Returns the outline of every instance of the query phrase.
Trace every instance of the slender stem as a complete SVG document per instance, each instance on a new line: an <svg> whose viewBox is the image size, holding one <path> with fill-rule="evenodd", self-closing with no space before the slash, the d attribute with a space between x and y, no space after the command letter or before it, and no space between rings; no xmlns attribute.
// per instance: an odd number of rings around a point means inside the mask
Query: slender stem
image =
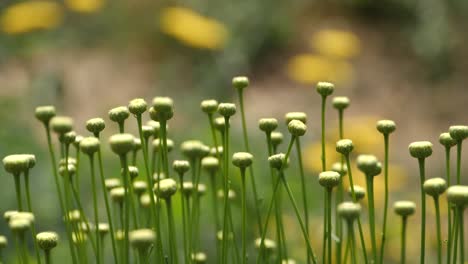
<svg viewBox="0 0 468 264"><path fill-rule="evenodd" d="M239 249L237 243L232 243L233 245L233 252L235 259L235 263L241 263L241 259ZM229 229L234 230L234 226L232 216L232 209L230 206L228 209ZM228 237L228 239L230 239L234 240L234 235L232 232L232 237Z"/></svg>
<svg viewBox="0 0 468 264"><path fill-rule="evenodd" d="M186 263L191 263L193 262L191 257L192 251L192 243L191 245L192 239L192 224L190 220L191 219L188 219L187 220L187 230L188 238L186 242L187 243L188 253L188 261L187 259ZM185 195L186 213L187 217L189 218L190 215L191 215L190 202L190 195Z"/></svg>
<svg viewBox="0 0 468 264"><path fill-rule="evenodd" d="M45 264L52 264L51 256L50 251L51 250L44 250L45 258Z"/></svg>
<svg viewBox="0 0 468 264"><path fill-rule="evenodd" d="M227 264L227 248L228 238L227 240L228 232L228 217L229 201L228 197L229 185L229 117L224 117L225 122L224 141L223 147L224 169L224 214L223 230L222 251L222 264Z"/></svg>
<svg viewBox="0 0 468 264"><path fill-rule="evenodd" d="M303 165L302 153L300 141L300 138L298 137L295 142L298 159L298 163L301 181L302 193L303 207L306 230L308 236L308 238L310 233L309 230L309 217L308 208L307 187ZM307 257L308 263L310 263L310 259L311 257L309 252L307 252Z"/></svg>
<svg viewBox="0 0 468 264"><path fill-rule="evenodd" d="M211 190L212 202L213 217L215 218L215 233L214 231L216 242L216 251L217 255L216 256L216 260L219 261L219 254L220 256L218 239L216 237L217 232L220 230L221 226L219 218L219 211L217 199L217 195L216 190L217 190L216 183L216 173L212 172L210 175Z"/></svg>
<svg viewBox="0 0 468 264"><path fill-rule="evenodd" d="M460 185L461 183L461 162L462 144L463 140L459 140L457 143L457 185Z"/></svg>
<svg viewBox="0 0 468 264"><path fill-rule="evenodd" d="M187 243L187 222L186 209L186 205L184 197L185 193L183 181L183 173L179 173L179 179L181 191L181 197L182 217L183 237L184 259L186 263L189 263L190 256L189 255Z"/></svg>
<svg viewBox="0 0 468 264"><path fill-rule="evenodd" d="M325 136L325 118L326 100L326 96L322 96L321 118L321 155L322 167L322 171L326 171L326 155Z"/></svg>
<svg viewBox="0 0 468 264"><path fill-rule="evenodd" d="M380 262L378 263L383 264L386 238L387 215L388 209L388 204L389 190L388 185L389 163L389 134L385 133L384 136L384 150L385 154L384 159L384 182L385 180L384 186L385 190L384 195L384 214L382 231L381 236L380 257Z"/></svg>
<svg viewBox="0 0 468 264"><path fill-rule="evenodd" d="M28 211L32 213L33 212L32 207L32 203L30 193L29 174L29 170L26 170L24 174L25 180L25 187L26 199ZM36 257L37 263L41 264L41 259L38 246L36 242L36 234L35 223L31 223L31 231L34 249Z"/></svg>
<svg viewBox="0 0 468 264"><path fill-rule="evenodd" d="M447 262L445 263L451 263L451 254L452 236L452 232L451 234L452 228L452 212L449 204L447 207L448 222L447 229L448 227L447 234L448 238L447 245L447 252L446 256L447 258ZM451 178L450 157L450 147L446 147L445 150L445 156L446 174L447 184L450 188L451 184Z"/></svg>
<svg viewBox="0 0 468 264"><path fill-rule="evenodd" d="M459 233L460 239L459 237L460 243L460 263L463 264L465 263L465 257L464 259L465 254L464 239L464 209L461 205L458 209L459 224L460 228Z"/></svg>
<svg viewBox="0 0 468 264"><path fill-rule="evenodd" d="M170 249L170 257L171 263L179 264L178 263L177 245L176 236L174 222L174 218L172 208L171 198L167 198L169 199L166 199L166 205L168 220L169 229Z"/></svg>
<svg viewBox="0 0 468 264"><path fill-rule="evenodd" d="M344 261L342 263L346 264L348 259L348 255L350 250L350 246L352 242L351 241L351 236L348 234L345 250L344 255L342 260ZM339 263L341 263L340 261Z"/></svg>
<svg viewBox="0 0 468 264"><path fill-rule="evenodd" d="M122 133L120 134L124 133L124 121L118 123L119 129L119 133Z"/></svg>
<svg viewBox="0 0 468 264"><path fill-rule="evenodd" d="M91 230L91 228L89 224L88 217L87 217L85 212L84 211L80 200L77 191L73 185L72 184L71 187L72 194L75 200L75 202L77 206L80 213L80 215L83 220L87 230ZM89 240L90 239L93 252L97 258L97 254L96 245L94 239L92 235L88 235Z"/></svg>
<svg viewBox="0 0 468 264"><path fill-rule="evenodd" d="M128 173L128 168L126 155L120 155L120 160L122 171L122 175L124 182L124 200L125 206L124 204L125 210L124 208L125 213L123 214L125 215L124 222L125 220L124 227L124 242L123 240L124 248L123 250L124 254L124 258L123 263L127 264L130 260L129 259L129 238L128 236L129 232L130 212L130 208L129 208L131 201L130 202L129 188L130 182L129 184Z"/></svg>
<svg viewBox="0 0 468 264"><path fill-rule="evenodd" d="M23 264L28 264L29 262L29 256L25 239L25 235L24 232L21 231L19 234L19 238L21 246L21 250L23 259Z"/></svg>
<svg viewBox="0 0 468 264"><path fill-rule="evenodd" d="M352 221L348 221L348 236L350 237L351 245L351 250L352 262L353 264L357 264L357 257L356 242L356 238L355 238L353 222Z"/></svg>
<svg viewBox="0 0 468 264"><path fill-rule="evenodd" d="M425 179L425 160L424 158L420 158L418 159L420 174L420 183L421 205L421 244L420 259L420 263L423 264L425 261L425 236L426 212L426 206L424 190L423 186Z"/></svg>
<svg viewBox="0 0 468 264"><path fill-rule="evenodd" d="M434 200L436 215L436 219L437 237L437 245L438 245L437 249L438 263L441 264L442 262L442 245L441 232L440 215L439 196L434 196Z"/></svg>
<svg viewBox="0 0 468 264"><path fill-rule="evenodd" d="M242 222L241 227L242 233L241 237L242 245L242 264L246 264L247 262L247 252L246 243L247 245L246 236L246 209L247 211L246 204L246 195L245 174L245 168L240 168L241 174L241 192Z"/></svg>
<svg viewBox="0 0 468 264"><path fill-rule="evenodd" d="M373 177L369 175L366 175L368 199L369 211L369 223L371 238L373 263L376 263L378 258L377 253L376 235L375 228L375 215L374 196Z"/></svg>
<svg viewBox="0 0 468 264"><path fill-rule="evenodd" d="M407 217L403 215L402 220L401 239L401 258L400 262L401 264L405 264L406 256L406 237L407 221Z"/></svg>
<svg viewBox="0 0 468 264"><path fill-rule="evenodd" d="M322 244L322 262L325 263L327 263L326 262L327 254L326 256L327 250L327 237L328 223L327 218L328 220L328 212L327 208L328 204L327 197L327 191L325 190L323 194L324 194L323 205L324 212L323 213L323 225Z"/></svg>
<svg viewBox="0 0 468 264"><path fill-rule="evenodd" d="M454 229L452 235L453 243L452 248L453 246L453 263L456 264L457 262L458 238L459 228L458 213L459 213L457 209L455 207L454 212Z"/></svg>
<svg viewBox="0 0 468 264"><path fill-rule="evenodd" d="M332 262L332 233L331 214L331 207L332 193L332 189L330 188L331 189L327 189L327 217L328 225L327 223L328 249L328 263L331 264Z"/></svg>
<svg viewBox="0 0 468 264"><path fill-rule="evenodd" d="M74 178L75 183L77 192L81 195L81 183L79 170L81 157L79 147L76 147L76 170Z"/></svg>
<svg viewBox="0 0 468 264"><path fill-rule="evenodd" d="M69 227L68 228L69 232L72 232L71 231L72 227L70 227L71 223L69 213L72 207L70 199L70 187L71 183L68 170L68 147L65 147L64 155L65 161L65 175L63 183L65 192L64 191L65 199L65 212L66 210L65 216L67 223ZM72 250L73 248L73 242L71 234L69 236L70 242L70 246L71 250L72 254L72 258L76 258L75 254L75 250Z"/></svg>
<svg viewBox="0 0 468 264"><path fill-rule="evenodd" d="M192 164L193 170L192 170L194 174L193 175L194 190L193 195L193 207L192 214L190 217L193 227L192 246L191 250L194 252L197 252L199 248L198 249L199 241L199 224L198 220L199 216L199 204L200 196L198 192L200 178L201 160L198 158L193 160Z"/></svg>
<svg viewBox="0 0 468 264"><path fill-rule="evenodd" d="M17 203L18 209L19 211L23 211L23 208L22 203L20 182L21 182L20 174L15 174L14 177L15 186L16 194Z"/></svg>
<svg viewBox="0 0 468 264"><path fill-rule="evenodd" d="M15 250L17 263L21 264L22 262L22 255L21 251L22 251L21 247L19 243L19 234L15 233L13 234L13 238L15 245Z"/></svg>
<svg viewBox="0 0 468 264"><path fill-rule="evenodd" d="M93 201L94 219L95 225L96 223L95 234L96 241L97 259L97 263L99 264L101 260L101 254L102 254L99 236L99 230L97 227L99 220L98 206L97 195L96 178L95 174L94 157L93 155L89 155L89 156L91 175L92 196Z"/></svg>

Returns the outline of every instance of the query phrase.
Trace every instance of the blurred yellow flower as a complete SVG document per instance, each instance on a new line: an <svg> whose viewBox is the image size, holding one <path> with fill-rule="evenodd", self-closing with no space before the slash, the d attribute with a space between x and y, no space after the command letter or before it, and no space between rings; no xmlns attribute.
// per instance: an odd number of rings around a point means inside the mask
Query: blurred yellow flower
<svg viewBox="0 0 468 264"><path fill-rule="evenodd" d="M26 1L7 7L2 13L0 19L1 30L8 34L17 34L30 32L36 30L41 30L55 28L62 22L63 13L61 8L57 3L50 1L42 1Z"/></svg>
<svg viewBox="0 0 468 264"><path fill-rule="evenodd" d="M226 43L229 33L225 26L216 20L203 16L189 9L180 7L173 7L162 10L160 20L161 30L165 33L190 46L202 49L209 49L214 50L221 49Z"/></svg>
<svg viewBox="0 0 468 264"><path fill-rule="evenodd" d="M340 84L349 81L353 75L353 67L347 62L328 58L323 56L306 53L294 56L288 62L286 70L289 77L295 81L306 84L313 84L319 81L329 81Z"/></svg>
<svg viewBox="0 0 468 264"><path fill-rule="evenodd" d="M99 10L104 6L105 2L105 0L65 0L65 4L66 4L68 8L74 11L84 13L91 13L95 12Z"/></svg>
<svg viewBox="0 0 468 264"><path fill-rule="evenodd" d="M339 59L348 59L354 57L360 53L360 41L358 37L353 33L348 31L343 31L330 29L326 29L320 31L313 35L310 41L311 45L317 50L317 52L323 55L328 56Z"/></svg>

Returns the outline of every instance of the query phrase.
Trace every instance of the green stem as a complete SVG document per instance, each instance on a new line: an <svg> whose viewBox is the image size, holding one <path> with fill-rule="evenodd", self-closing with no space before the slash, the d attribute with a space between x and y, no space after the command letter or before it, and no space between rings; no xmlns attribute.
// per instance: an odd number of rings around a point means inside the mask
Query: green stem
<svg viewBox="0 0 468 264"><path fill-rule="evenodd" d="M18 211L23 211L22 201L21 196L21 187L20 183L21 181L20 176L19 174L15 174L14 177L15 186L16 194L17 203L18 207Z"/></svg>
<svg viewBox="0 0 468 264"><path fill-rule="evenodd" d="M387 215L388 209L388 204L389 190L388 185L389 163L389 134L384 134L384 150L385 154L384 159L384 182L385 180L384 186L385 190L384 197L384 214L382 232L381 236L380 257L380 264L383 264L386 238Z"/></svg>
<svg viewBox="0 0 468 264"><path fill-rule="evenodd" d="M348 236L350 237L351 245L351 250L352 262L353 264L357 264L357 257L356 242L353 223L352 221L348 221ZM367 263L366 261L365 263Z"/></svg>
<svg viewBox="0 0 468 264"><path fill-rule="evenodd" d="M375 228L375 215L374 196L373 177L369 175L366 175L368 199L369 211L369 223L371 238L373 263L376 263L378 258L377 253L376 235Z"/></svg>
<svg viewBox="0 0 468 264"><path fill-rule="evenodd" d="M190 262L190 258L188 250L187 241L187 222L186 209L186 205L184 197L185 193L183 181L183 173L179 173L179 179L181 191L181 197L182 217L183 236L183 240L184 258L185 262L188 263Z"/></svg>
<svg viewBox="0 0 468 264"><path fill-rule="evenodd" d="M441 264L442 262L442 245L441 232L440 215L439 198L438 196L434 196L434 200L436 215L436 219L437 237L437 245L438 245L437 249L438 263Z"/></svg>
<svg viewBox="0 0 468 264"><path fill-rule="evenodd" d="M192 224L190 220L191 219L187 219L187 233L188 237L187 241L184 241L187 243L188 253L188 260L186 260L186 263L192 263L192 261L191 254L193 253L192 250ZM186 195L185 197L186 211L186 215L188 218L191 214L190 203L190 195Z"/></svg>
<svg viewBox="0 0 468 264"><path fill-rule="evenodd" d="M77 191L73 185L71 185L71 190L76 204L80 213L80 215L84 222L86 226L87 230L91 230L87 216L83 209L81 202L78 195ZM93 236L89 235L88 236L89 240L90 239L93 252L96 257L97 257L97 253L96 246Z"/></svg>
<svg viewBox="0 0 468 264"><path fill-rule="evenodd" d="M120 122L118 123L119 129L119 133L122 133L120 134L124 133L124 122Z"/></svg>
<svg viewBox="0 0 468 264"><path fill-rule="evenodd" d="M300 141L300 138L296 138L296 144L295 142L298 159L298 164L300 173L302 192L303 206L305 207L303 208L304 214L304 219L306 227L306 231L308 236L308 238L310 233L309 230L309 215L308 211L309 205L308 207L307 191L307 187L303 165L302 153ZM307 257L308 263L310 263L310 259L311 257L309 252L307 252Z"/></svg>
<svg viewBox="0 0 468 264"><path fill-rule="evenodd" d="M450 204L447 207L448 220L448 224L447 226L448 230L447 232L448 236L447 247L447 262L445 263L451 263L451 254L452 234L451 235L452 227L452 214ZM451 187L451 179L450 158L450 147L446 147L445 150L445 158L446 172L447 186Z"/></svg>
<svg viewBox="0 0 468 264"><path fill-rule="evenodd" d="M192 164L194 175L193 181L194 185L193 200L193 209L191 217L190 215L191 222L194 226L193 230L194 232L192 238L192 246L191 250L194 252L197 252L199 248L199 221L198 223L199 214L200 194L199 196L198 191L200 179L201 160L198 158L193 160Z"/></svg>
<svg viewBox="0 0 468 264"><path fill-rule="evenodd" d="M242 214L242 222L241 227L242 233L241 237L242 245L242 264L246 264L247 262L247 253L246 242L247 244L246 237L246 192L245 179L245 168L241 168L241 194Z"/></svg>
<svg viewBox="0 0 468 264"><path fill-rule="evenodd" d="M171 263L179 264L178 263L177 245L176 236L174 222L174 218L172 208L171 198L167 198L169 199L166 199L166 205L168 220L169 229L170 249L170 257Z"/></svg>
<svg viewBox="0 0 468 264"><path fill-rule="evenodd" d="M96 244L97 256L97 263L99 264L101 260L101 254L102 254L100 242L99 237L99 230L97 227L99 220L98 206L97 195L96 179L95 172L94 159L93 155L89 155L90 166L91 174L92 200L93 199L94 220L96 226L95 231Z"/></svg>
<svg viewBox="0 0 468 264"><path fill-rule="evenodd" d="M345 250L343 258L343 262L342 263L346 264L347 263L348 255L350 250L350 246L352 242L351 241L351 236L348 234ZM342 262L337 262L337 263L341 263Z"/></svg>
<svg viewBox="0 0 468 264"><path fill-rule="evenodd" d="M461 183L461 161L462 143L463 141L461 140L456 143L458 143L457 146L457 185L460 185Z"/></svg>
<svg viewBox="0 0 468 264"><path fill-rule="evenodd" d="M407 218L408 217L404 216L402 218L402 222L401 239L401 258L400 262L401 264L405 264L406 256L406 236L407 222Z"/></svg>
<svg viewBox="0 0 468 264"><path fill-rule="evenodd" d="M331 207L332 193L332 189L330 188L331 189L327 189L327 218L328 224L327 222L328 249L328 263L331 264L332 262L332 234L331 215Z"/></svg>
<svg viewBox="0 0 468 264"><path fill-rule="evenodd" d="M28 264L29 262L29 256L25 239L25 235L24 232L20 232L19 236L19 240L20 240L22 256L23 260L23 264Z"/></svg>
<svg viewBox="0 0 468 264"><path fill-rule="evenodd" d="M15 244L15 250L17 263L21 264L22 262L22 252L21 247L19 243L19 234L15 233L14 232L13 237Z"/></svg>
<svg viewBox="0 0 468 264"><path fill-rule="evenodd" d="M24 174L25 178L25 188L28 211L32 213L33 212L32 207L32 203L30 193L29 174L29 170L26 170ZM31 226L33 244L37 262L39 264L41 264L41 259L38 246L36 240L36 234L35 223L32 223Z"/></svg>
<svg viewBox="0 0 468 264"><path fill-rule="evenodd" d="M424 158L420 158L418 159L420 174L420 183L421 205L421 244L420 259L420 263L423 264L425 261L425 236L426 212L426 206L424 190L423 186L425 179L425 160Z"/></svg>
<svg viewBox="0 0 468 264"><path fill-rule="evenodd" d="M217 199L217 195L216 190L217 190L216 185L216 173L212 172L214 173L210 173L211 192L212 200L212 204L213 216L215 219L215 230L214 235L215 233L216 247L216 251L217 255L216 256L216 260L219 261L219 254L220 256L218 239L216 237L217 232L220 230L221 226L219 218L219 211Z"/></svg>
<svg viewBox="0 0 468 264"><path fill-rule="evenodd" d="M326 96L322 96L321 115L321 155L322 167L322 171L326 171L326 155L325 136L325 118L326 100Z"/></svg>
<svg viewBox="0 0 468 264"><path fill-rule="evenodd" d="M130 208L129 208L131 201L130 202L129 188L130 182L129 184L128 173L128 167L126 155L120 155L120 160L122 171L122 175L124 183L124 201L125 205L124 206L125 215L124 222L125 220L124 227L124 242L123 240L124 248L123 250L124 254L124 258L123 263L127 264L128 262L129 264L129 238L128 236L129 232L130 212Z"/></svg>
<svg viewBox="0 0 468 264"><path fill-rule="evenodd" d="M44 251L45 257L45 264L52 264L51 256L50 251L51 250L46 250Z"/></svg>
<svg viewBox="0 0 468 264"><path fill-rule="evenodd" d="M250 148L249 144L247 127L245 115L245 111L243 93L243 89L238 89L239 105L240 105L243 134L245 149L246 151L250 153ZM254 203L256 215L258 228L261 234L261 232L262 224L260 211L259 207L258 196L255 180L254 171L252 166L250 166L249 169L250 176L252 188L253 196L255 202Z"/></svg>
<svg viewBox="0 0 468 264"><path fill-rule="evenodd" d="M455 208L453 213L454 217L454 224L452 236L453 242L452 246L453 248L453 264L455 264L457 263L457 259L458 241L459 224L458 217L458 210Z"/></svg>
<svg viewBox="0 0 468 264"><path fill-rule="evenodd" d="M224 156L223 154L224 162L224 207L223 235L222 246L222 264L227 264L227 244L229 239L227 239L228 235L228 219L229 201L228 197L229 185L229 117L224 117L225 123L224 139L223 150Z"/></svg>
<svg viewBox="0 0 468 264"><path fill-rule="evenodd" d="M80 194L81 194L81 186L80 175L79 170L81 157L79 147L80 146L76 147L76 154L75 152L76 160L76 170L74 178L75 183L77 192Z"/></svg>
<svg viewBox="0 0 468 264"><path fill-rule="evenodd" d="M460 264L464 264L465 263L464 252L465 254L464 239L464 209L461 205L458 209L459 224L460 228L459 234L460 238L459 237L460 243Z"/></svg>
<svg viewBox="0 0 468 264"><path fill-rule="evenodd" d="M323 217L323 225L322 244L322 262L325 263L326 263L327 243L327 236L328 220L327 222L328 217L328 213L327 206L328 206L327 199L327 193L328 192L324 191L323 208L324 208Z"/></svg>

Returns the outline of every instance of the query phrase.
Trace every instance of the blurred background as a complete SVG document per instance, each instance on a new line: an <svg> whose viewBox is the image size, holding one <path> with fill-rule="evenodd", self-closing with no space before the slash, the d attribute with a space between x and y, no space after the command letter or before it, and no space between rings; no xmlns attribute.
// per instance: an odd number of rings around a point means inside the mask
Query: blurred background
<svg viewBox="0 0 468 264"><path fill-rule="evenodd" d="M257 128L257 120L262 117L275 117L283 122L285 112L302 111L309 115L308 132L303 141L304 159L311 191L309 197L314 217L310 229L321 235L322 191L315 179L320 169L320 98L314 88L316 81L330 81L336 83L335 95L349 96L352 104L345 114L345 136L355 142L356 154L372 153L383 159L383 138L375 129L376 121L383 118L396 120L398 130L391 137L390 178L391 202L402 199L419 200L417 161L409 156L407 146L411 141L428 140L434 142L434 155L427 161L428 177L444 177L443 147L438 144L438 136L452 124L467 124L465 105L468 98L468 52L466 28L468 21L468 2L461 0L374 1L362 0L335 1L277 0L200 1L100 0L30 0L22 1L2 0L0 7L0 157L15 153L34 153L38 160L32 176L38 230L63 230L48 159L44 131L33 115L36 105L54 104L61 114L74 117L76 132L86 135L85 121L94 117L103 117L107 123L105 138L116 132L118 127L107 118L108 109L125 104L132 98L141 97L149 101L155 96L172 96L175 102L175 117L170 122L170 136L177 143L171 158L182 158L178 147L183 140L198 138L211 145L207 119L199 109L201 99L213 98L221 102L237 102L236 94L230 83L233 76L247 75L252 85L245 91L248 123L254 151L256 176L262 198L268 199L270 188L264 137ZM288 233L291 255L301 263L304 257L304 244L290 206L286 203ZM327 157L331 164L339 159L333 148L338 136L336 110L327 107ZM387 263L398 261L400 220L391 213L387 253ZM11 176L2 172L0 211L14 209L16 205ZM118 158L105 146L106 173L110 176L118 173ZM233 118L233 151L242 151L240 118ZM383 177L376 177L377 211L381 212L383 197ZM298 169L292 166L290 180L300 199ZM408 245L409 260L418 258L419 246L416 240ZM433 205L429 204L428 230L434 230ZM213 254L213 238L208 235L204 238L209 256ZM409 238L419 238L419 228L409 228ZM211 214L207 213L203 228L212 229ZM64 246L55 252L58 259L68 253ZM4 221L0 226L1 234L11 235ZM319 253L320 235L311 238ZM364 177L356 171L357 183L364 184ZM418 216L410 219L410 225L418 226ZM435 256L435 241L427 246ZM435 232L430 232L427 241L434 241ZM238 186L239 178L233 173L234 186ZM377 225L381 227L381 216L377 216ZM281 129L289 139L283 124ZM252 230L252 239L258 235Z"/></svg>

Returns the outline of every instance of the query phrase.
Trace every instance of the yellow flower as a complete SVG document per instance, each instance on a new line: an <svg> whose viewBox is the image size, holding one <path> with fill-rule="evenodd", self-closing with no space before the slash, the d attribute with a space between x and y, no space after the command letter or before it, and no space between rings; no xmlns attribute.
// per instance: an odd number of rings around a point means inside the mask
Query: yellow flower
<svg viewBox="0 0 468 264"><path fill-rule="evenodd" d="M57 3L50 1L26 1L7 7L2 13L0 19L1 30L8 34L17 34L30 32L36 30L43 30L57 27L62 21L63 16L61 7Z"/></svg>
<svg viewBox="0 0 468 264"><path fill-rule="evenodd" d="M91 13L95 12L99 10L104 6L105 0L66 0L65 3L69 9L70 9L77 12L86 13Z"/></svg>
<svg viewBox="0 0 468 264"><path fill-rule="evenodd" d="M205 17L189 9L180 7L172 7L162 10L160 20L160 25L162 32L171 36L187 45L197 48L216 50L221 49L226 43L229 33L225 26L221 23L211 18Z"/></svg>
<svg viewBox="0 0 468 264"><path fill-rule="evenodd" d="M348 59L354 57L360 53L360 40L356 35L351 32L338 30L326 29L318 32L311 38L310 43L319 53L323 55L328 56L339 59Z"/></svg>
<svg viewBox="0 0 468 264"><path fill-rule="evenodd" d="M329 81L340 84L349 81L353 75L353 67L347 62L328 58L324 56L316 55L307 53L294 56L288 62L286 70L289 77L295 81L306 84L313 84L319 81Z"/></svg>

